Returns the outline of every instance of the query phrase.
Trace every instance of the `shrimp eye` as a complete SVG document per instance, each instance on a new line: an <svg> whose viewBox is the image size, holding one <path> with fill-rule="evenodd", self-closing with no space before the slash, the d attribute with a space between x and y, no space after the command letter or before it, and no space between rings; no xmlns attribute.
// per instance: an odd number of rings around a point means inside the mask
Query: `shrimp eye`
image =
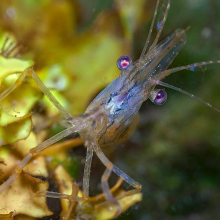
<svg viewBox="0 0 220 220"><path fill-rule="evenodd" d="M157 105L161 105L165 103L167 99L167 94L165 90L161 89L156 89L158 90L154 90L151 92L149 97L152 102Z"/></svg>
<svg viewBox="0 0 220 220"><path fill-rule="evenodd" d="M117 65L118 69L123 70L125 70L132 62L131 58L128 56L123 56L119 57L117 61Z"/></svg>
<svg viewBox="0 0 220 220"><path fill-rule="evenodd" d="M155 103L153 104L161 105L165 103L167 99L167 92L166 94L165 90L160 89L157 93L155 97L153 102Z"/></svg>

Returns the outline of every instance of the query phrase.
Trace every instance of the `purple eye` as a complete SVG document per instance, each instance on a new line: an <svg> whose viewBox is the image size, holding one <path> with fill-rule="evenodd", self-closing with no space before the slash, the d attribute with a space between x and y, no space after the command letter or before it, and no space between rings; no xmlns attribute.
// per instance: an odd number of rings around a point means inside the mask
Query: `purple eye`
<svg viewBox="0 0 220 220"><path fill-rule="evenodd" d="M167 92L166 94L165 90L159 89L161 90L158 90L153 101L155 103L153 104L160 105L161 105L165 103L167 99Z"/></svg>
<svg viewBox="0 0 220 220"><path fill-rule="evenodd" d="M125 70L132 62L131 58L128 56L123 56L119 57L117 61L117 65L118 69L123 70Z"/></svg>
<svg viewBox="0 0 220 220"><path fill-rule="evenodd" d="M156 89L152 91L151 91L149 95L149 99L155 104L157 105L161 105L165 103L167 99L167 94L165 90L161 89Z"/></svg>

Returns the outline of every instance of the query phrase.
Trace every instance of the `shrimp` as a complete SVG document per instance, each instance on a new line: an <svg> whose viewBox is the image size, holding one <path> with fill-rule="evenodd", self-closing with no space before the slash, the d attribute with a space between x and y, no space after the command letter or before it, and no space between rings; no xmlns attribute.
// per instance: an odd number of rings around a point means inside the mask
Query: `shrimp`
<svg viewBox="0 0 220 220"><path fill-rule="evenodd" d="M161 34L170 8L170 0L157 0L156 7L148 36L140 58L134 62L127 56L120 57L117 62L118 67L121 71L119 76L102 91L89 105L84 114L73 116L63 108L43 83L33 69L29 68L21 74L15 84L3 92L0 96L0 101L7 96L22 83L23 79L27 76L31 76L42 91L69 123L69 127L40 144L32 148L17 167L14 172L0 187L0 194L9 187L20 174L24 168L33 156L60 140L70 135L79 135L84 140L84 144L87 149L86 161L85 163L83 181L83 198L89 198L89 188L90 172L93 154L94 152L106 168L101 180L101 184L103 192L107 201L113 204L117 207L117 215L121 214L121 207L116 199L112 194L108 182L111 173L113 172L130 185L134 187L134 189L126 192L119 197L122 198L140 192L142 188L142 185L130 177L111 162L105 155L102 150L103 147L110 147L118 144L129 138L135 129L137 125L138 116L141 105L149 98L154 104L160 105L165 103L167 96L165 91L161 89L156 89L157 85L173 89L185 94L203 103L209 107L220 113L220 110L201 99L181 89L163 82L161 80L173 73L183 70L193 71L197 68L208 65L218 63L220 64L220 60L196 63L171 69L167 69L172 62L186 43L186 33L189 29L178 29L164 40L158 43ZM60 198L55 192L51 192L45 195L48 197ZM156 31L156 37L150 46L152 31ZM82 198L76 196L72 199L76 201L82 201Z"/></svg>

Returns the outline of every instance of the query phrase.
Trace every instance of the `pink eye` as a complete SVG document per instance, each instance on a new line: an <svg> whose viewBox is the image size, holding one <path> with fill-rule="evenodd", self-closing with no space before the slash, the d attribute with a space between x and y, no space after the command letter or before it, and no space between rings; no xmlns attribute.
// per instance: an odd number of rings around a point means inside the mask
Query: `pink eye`
<svg viewBox="0 0 220 220"><path fill-rule="evenodd" d="M158 91L153 101L155 103L153 104L160 105L161 105L165 103L167 99L167 92L166 94L165 90L162 89Z"/></svg>
<svg viewBox="0 0 220 220"><path fill-rule="evenodd" d="M132 62L131 58L128 56L123 56L119 57L117 61L117 65L118 69L123 70L125 70Z"/></svg>

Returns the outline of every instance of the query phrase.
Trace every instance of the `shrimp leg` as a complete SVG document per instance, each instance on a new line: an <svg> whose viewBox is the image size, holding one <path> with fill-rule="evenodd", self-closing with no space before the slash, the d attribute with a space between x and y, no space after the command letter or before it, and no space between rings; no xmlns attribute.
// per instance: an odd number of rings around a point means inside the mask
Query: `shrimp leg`
<svg viewBox="0 0 220 220"><path fill-rule="evenodd" d="M100 147L96 144L94 144L93 147L94 150L97 155L101 161L107 168L111 170L125 181L129 184L133 186L135 188L139 190L143 189L142 188L141 184L140 184L134 180L122 171L116 166L111 162L109 160L102 151Z"/></svg>
<svg viewBox="0 0 220 220"><path fill-rule="evenodd" d="M73 116L65 110L56 99L49 90L43 83L40 79L36 73L33 69L34 68L28 68L28 69L22 72L16 81L15 84L6 89L5 91L0 94L0 102L12 92L22 83L26 76L31 76L34 80L41 90L53 104L62 115L67 119L71 118Z"/></svg>
<svg viewBox="0 0 220 220"><path fill-rule="evenodd" d="M6 190L14 181L22 171L23 167L24 168L34 155L38 153L48 147L65 137L78 131L77 126L75 127L70 127L55 135L49 139L43 142L35 147L30 149L28 153L20 163L17 167L12 175L1 185L0 186L0 194L2 194L4 190Z"/></svg>
<svg viewBox="0 0 220 220"><path fill-rule="evenodd" d="M107 201L108 201L113 204L117 207L117 211L115 215L115 217L119 215L121 213L122 209L120 205L114 197L111 192L110 189L108 182L108 180L111 174L112 170L113 169L106 168L106 169L103 175L102 176L101 181L102 189Z"/></svg>
<svg viewBox="0 0 220 220"><path fill-rule="evenodd" d="M142 187L141 184L140 184L134 180L122 171L111 162L109 160L102 151L98 144L96 143L97 144L93 144L93 148L96 154L104 165L106 166L106 169L103 175L101 180L102 182L102 186L103 192L107 200L112 203L116 205L118 210L117 214L120 214L121 210L121 208L117 201L113 196L109 188L108 182L107 182L112 171L129 184L136 188L134 192L134 190L131 190L132 192L129 191L124 194L123 194L122 198L128 195L130 195L138 192L141 191Z"/></svg>
<svg viewBox="0 0 220 220"><path fill-rule="evenodd" d="M69 119L73 116L70 113L65 110L65 109L57 100L52 94L50 91L44 84L32 68L28 69L28 71L29 75L33 78L36 83L42 91L52 103L57 109L66 119Z"/></svg>
<svg viewBox="0 0 220 220"><path fill-rule="evenodd" d="M90 176L91 166L93 154L93 150L91 146L88 146L87 149L86 158L84 170L83 181L83 193L85 197L88 197L89 195L89 184Z"/></svg>
<svg viewBox="0 0 220 220"><path fill-rule="evenodd" d="M47 140L35 147L29 150L29 152L26 156L21 162L19 166L16 169L13 175L10 176L8 180L3 183L0 187L0 194L12 184L16 178L22 171L22 170L25 166L30 160L34 154L41 151L51 145L55 143L63 138L80 130L77 126L74 126L74 121L75 120L71 120L70 122L73 126L73 127L68 128ZM20 85L26 76L31 76L35 81L42 91L54 105L58 110L66 119L73 118L72 115L65 110L56 99L43 83L32 68L30 68L21 73L21 74L16 81L14 85L13 85L7 89L1 94L0 95L0 101L7 96Z"/></svg>
<svg viewBox="0 0 220 220"><path fill-rule="evenodd" d="M70 219L71 214L75 206L76 202L82 202L86 201L86 199L82 197L77 196L79 189L78 191L78 187L76 183L73 183L72 186L72 191L71 195L66 195L68 194L53 192L47 191L43 191L33 192L31 189L30 191L33 196L38 197L46 197L62 199L68 199L69 201L69 207L67 212L64 217L62 217L63 220L67 220Z"/></svg>
<svg viewBox="0 0 220 220"><path fill-rule="evenodd" d="M6 97L20 85L23 81L27 74L27 70L26 70L22 72L14 84L14 85L11 86L4 91L0 94L0 102Z"/></svg>

